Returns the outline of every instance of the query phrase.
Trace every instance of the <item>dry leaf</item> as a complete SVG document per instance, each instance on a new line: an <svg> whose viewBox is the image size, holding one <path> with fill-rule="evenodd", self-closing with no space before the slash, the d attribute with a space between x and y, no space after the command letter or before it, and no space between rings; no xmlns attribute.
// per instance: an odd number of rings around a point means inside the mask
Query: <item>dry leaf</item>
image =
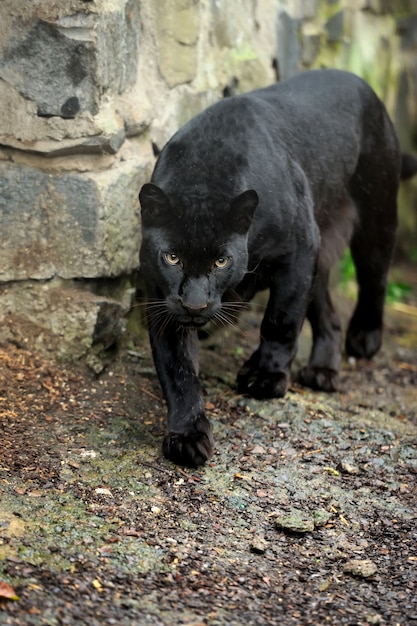
<svg viewBox="0 0 417 626"><path fill-rule="evenodd" d="M12 586L5 582L1 581L0 582L0 599L16 600L20 600L16 593Z"/></svg>

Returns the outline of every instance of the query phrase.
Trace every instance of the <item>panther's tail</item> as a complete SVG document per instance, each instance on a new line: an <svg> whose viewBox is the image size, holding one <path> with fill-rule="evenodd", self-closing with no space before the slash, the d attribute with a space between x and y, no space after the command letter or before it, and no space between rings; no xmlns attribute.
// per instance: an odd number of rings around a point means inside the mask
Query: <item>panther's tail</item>
<svg viewBox="0 0 417 626"><path fill-rule="evenodd" d="M401 163L400 176L401 180L406 180L412 178L417 172L417 157L409 153L401 153Z"/></svg>

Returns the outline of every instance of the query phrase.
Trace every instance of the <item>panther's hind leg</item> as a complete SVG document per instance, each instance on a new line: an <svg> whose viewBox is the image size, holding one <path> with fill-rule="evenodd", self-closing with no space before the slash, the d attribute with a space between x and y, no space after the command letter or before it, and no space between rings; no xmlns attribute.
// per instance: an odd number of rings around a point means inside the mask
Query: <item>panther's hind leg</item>
<svg viewBox="0 0 417 626"><path fill-rule="evenodd" d="M349 325L346 337L346 353L351 356L370 359L380 348L382 340L383 314L388 272L395 240L397 220L397 194L398 180L394 174L376 181L374 186L367 186L367 193L356 193L355 199L359 212L359 222L354 232L351 242L352 257L355 265L358 285L358 301Z"/></svg>
<svg viewBox="0 0 417 626"><path fill-rule="evenodd" d="M341 345L342 337L340 320L333 307L328 287L329 275L332 266L341 256L351 238L357 218L356 206L345 189L332 202L333 209L325 211L326 218L321 230L321 243L317 266L317 270L307 314L307 318L311 325L313 337L313 344L308 365L299 372L298 378L301 383L312 388L327 391L336 391L338 384L338 375L341 358Z"/></svg>

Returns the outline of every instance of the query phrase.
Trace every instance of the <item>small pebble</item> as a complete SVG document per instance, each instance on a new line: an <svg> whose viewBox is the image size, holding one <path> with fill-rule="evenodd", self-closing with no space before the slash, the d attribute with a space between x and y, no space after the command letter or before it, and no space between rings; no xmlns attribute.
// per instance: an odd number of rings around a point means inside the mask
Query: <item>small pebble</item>
<svg viewBox="0 0 417 626"><path fill-rule="evenodd" d="M267 549L269 544L268 543L262 536L256 536L253 540L250 547L251 551L252 552L256 554L263 554L265 553Z"/></svg>
<svg viewBox="0 0 417 626"><path fill-rule="evenodd" d="M340 470L345 473L347 474L354 475L359 474L359 468L350 462L346 460L341 460L340 465Z"/></svg>
<svg viewBox="0 0 417 626"><path fill-rule="evenodd" d="M353 575L360 577L365 578L369 577L373 575L377 572L377 567L375 563L370 560L366 560L352 559L346 563L343 569L343 573L350 573Z"/></svg>
<svg viewBox="0 0 417 626"><path fill-rule="evenodd" d="M275 519L275 526L279 529L285 530L293 532L300 533L312 532L314 529L314 522L313 518L308 516L303 512L300 511L287 515L280 516Z"/></svg>

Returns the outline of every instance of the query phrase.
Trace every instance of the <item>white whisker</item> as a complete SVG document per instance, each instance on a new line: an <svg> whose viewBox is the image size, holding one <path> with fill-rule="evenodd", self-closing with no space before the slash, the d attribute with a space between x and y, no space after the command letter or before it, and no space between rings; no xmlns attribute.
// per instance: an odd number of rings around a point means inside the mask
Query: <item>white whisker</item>
<svg viewBox="0 0 417 626"><path fill-rule="evenodd" d="M157 299L149 300L146 304L146 310L149 329L154 332L156 338L161 337L167 327L174 319L174 317L167 308L165 300Z"/></svg>
<svg viewBox="0 0 417 626"><path fill-rule="evenodd" d="M215 313L214 318L216 320L224 327L231 327L239 332L246 340L247 338L245 333L238 324L238 316L231 311L228 311L224 305L221 310Z"/></svg>
<svg viewBox="0 0 417 626"><path fill-rule="evenodd" d="M259 261L255 267L253 269L249 270L246 271L246 274L256 274L259 267L261 263L261 260L259 260Z"/></svg>

